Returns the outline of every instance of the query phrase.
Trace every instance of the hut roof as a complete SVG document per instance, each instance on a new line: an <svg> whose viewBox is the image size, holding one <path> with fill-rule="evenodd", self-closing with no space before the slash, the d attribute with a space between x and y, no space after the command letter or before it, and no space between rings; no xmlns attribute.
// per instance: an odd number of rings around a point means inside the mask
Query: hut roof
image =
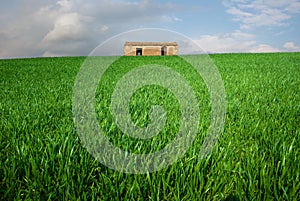
<svg viewBox="0 0 300 201"><path fill-rule="evenodd" d="M125 46L177 46L179 45L175 42L127 42L126 41Z"/></svg>

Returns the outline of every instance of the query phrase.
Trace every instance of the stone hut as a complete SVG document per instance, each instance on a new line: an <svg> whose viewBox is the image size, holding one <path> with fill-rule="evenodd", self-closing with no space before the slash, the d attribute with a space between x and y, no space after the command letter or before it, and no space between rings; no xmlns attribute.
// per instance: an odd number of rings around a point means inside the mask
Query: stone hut
<svg viewBox="0 0 300 201"><path fill-rule="evenodd" d="M178 55L178 44L175 42L126 42L124 46L124 55L127 56L157 56L174 55Z"/></svg>

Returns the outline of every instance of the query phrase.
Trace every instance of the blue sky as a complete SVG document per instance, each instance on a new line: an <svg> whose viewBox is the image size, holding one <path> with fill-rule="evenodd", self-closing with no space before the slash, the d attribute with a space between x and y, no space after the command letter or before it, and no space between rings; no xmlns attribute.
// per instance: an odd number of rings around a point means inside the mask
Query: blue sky
<svg viewBox="0 0 300 201"><path fill-rule="evenodd" d="M12 0L1 2L0 13L0 58L22 57L59 56L87 55L103 41L117 34L137 28L163 28L178 32L187 36L195 41L204 51L217 53L230 52L273 52L300 51L300 0L206 0L196 1L192 0L178 1L171 1L163 0L159 1L143 0L68 0Z"/></svg>

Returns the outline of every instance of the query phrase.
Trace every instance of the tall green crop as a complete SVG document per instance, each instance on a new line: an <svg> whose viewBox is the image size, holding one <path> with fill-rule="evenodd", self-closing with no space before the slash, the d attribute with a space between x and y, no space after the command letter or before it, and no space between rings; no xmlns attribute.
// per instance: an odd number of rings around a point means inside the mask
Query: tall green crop
<svg viewBox="0 0 300 201"><path fill-rule="evenodd" d="M99 82L96 97L96 110L99 124L114 145L134 153L150 153L159 150L171 142L177 132L180 121L179 105L174 95L161 86L146 86L138 90L131 99L129 107L133 122L142 127L150 124L149 111L150 106L158 104L164 107L168 115L166 125L157 137L147 140L132 139L122 132L116 125L109 109L111 94L117 81L126 73L138 66L154 63L169 66L181 74L196 92L201 114L197 136L193 144L184 156L174 164L160 171L143 175L125 174L107 168L92 157L82 145L73 122L72 105L72 96L75 78L85 58L81 57L0 60L0 200L213 200L299 200L300 185L299 181L300 171L300 79L300 53L277 53L273 54L218 54L210 56L219 70L225 86L227 99L227 111L224 131L212 153L202 160L198 160L198 155L210 121L210 98L205 83L190 67L182 62L179 57L129 57L121 58L110 67Z"/></svg>

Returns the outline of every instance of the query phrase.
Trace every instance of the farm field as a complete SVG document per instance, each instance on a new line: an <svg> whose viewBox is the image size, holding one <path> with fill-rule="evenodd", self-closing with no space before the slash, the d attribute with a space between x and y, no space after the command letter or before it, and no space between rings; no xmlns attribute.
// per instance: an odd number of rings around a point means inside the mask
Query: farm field
<svg viewBox="0 0 300 201"><path fill-rule="evenodd" d="M177 133L180 122L179 105L174 96L165 89L157 86L148 86L140 89L132 98L129 106L133 121L139 126L144 126L150 123L148 112L152 104L160 104L167 110L168 118L162 131L151 140L130 139L117 128L109 111L109 101L116 82L127 72L138 66L152 63L166 65L180 73L194 90L199 103L201 115L197 137L185 155L174 164L162 170L147 174L126 174L108 168L93 158L81 143L74 125L72 110L72 99L74 80L86 57L41 58L0 60L0 200L300 200L300 53L261 53L259 54L213 54L209 56L217 67L223 80L226 93L227 111L223 132L211 155L199 161L198 154L210 122L210 97L204 82L191 67L185 64L180 57L122 57L111 66L104 75L96 94L96 109L99 124L114 145L134 153L150 153L158 150L170 143Z"/></svg>

